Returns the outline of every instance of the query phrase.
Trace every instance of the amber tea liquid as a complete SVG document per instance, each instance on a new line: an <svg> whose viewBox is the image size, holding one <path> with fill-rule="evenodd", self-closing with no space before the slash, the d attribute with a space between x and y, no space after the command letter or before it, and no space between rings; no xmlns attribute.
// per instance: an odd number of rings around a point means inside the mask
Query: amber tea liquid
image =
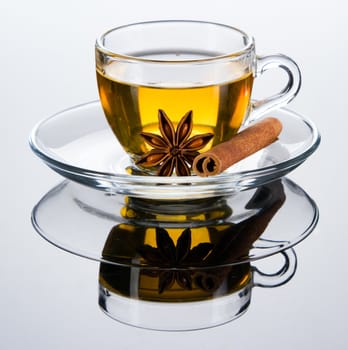
<svg viewBox="0 0 348 350"><path fill-rule="evenodd" d="M249 263L238 264L232 266L216 267L206 268L208 267L184 269L179 262L176 266L168 264L169 252L168 256L162 255L161 260L156 262L160 265L168 265L168 269L158 269L154 268L121 266L105 263L100 264L99 279L100 285L110 291L119 295L136 299L161 302L180 302L205 300L232 294L242 289L248 285L251 279L251 268ZM155 228L130 224L121 224L113 228L110 238L103 251L103 256L108 258L118 256L117 261L129 262L156 263L147 260L146 256L142 258L139 247L143 245L152 247L151 251L158 249L155 236ZM186 259L189 259L190 252L195 252L196 261L191 264L201 264L203 259L197 255L197 248L201 242L213 242L211 249L218 245L218 241L230 235L233 240L233 226L229 228L228 225L217 225L212 227L201 227L191 228L192 240ZM166 228L165 230L173 241L176 248L178 245L178 238L183 234L184 228ZM214 266L214 259L209 263ZM181 264L186 264L184 259Z"/></svg>
<svg viewBox="0 0 348 350"><path fill-rule="evenodd" d="M248 111L250 98L253 82L252 72L241 76L235 80L220 84L204 86L199 85L186 87L180 86L166 86L164 82L161 86L139 85L119 81L120 70L116 61L104 66L101 70L97 69L97 77L100 99L107 119L114 133L122 146L134 159L151 149L139 134L143 131L160 134L158 124L158 109L164 110L175 126L187 111L193 110L193 130L191 136L210 132L214 134L212 141L201 152L206 150L214 145L229 139L238 131Z"/></svg>

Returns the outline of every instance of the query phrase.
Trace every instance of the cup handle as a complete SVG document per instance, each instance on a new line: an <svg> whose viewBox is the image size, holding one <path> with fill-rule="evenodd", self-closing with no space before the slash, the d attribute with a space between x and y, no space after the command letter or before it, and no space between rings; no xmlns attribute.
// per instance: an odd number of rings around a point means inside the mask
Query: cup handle
<svg viewBox="0 0 348 350"><path fill-rule="evenodd" d="M262 114L263 114L269 110L283 106L289 103L297 94L301 86L301 73L299 68L295 61L293 61L290 57L280 54L276 55L262 56L257 56L256 61L256 68L255 77L258 77L268 70L275 68L281 68L288 74L288 83L279 93L261 100L252 101L251 106L251 112L247 122L248 123L257 119Z"/></svg>
<svg viewBox="0 0 348 350"><path fill-rule="evenodd" d="M291 248L286 251L281 252L285 260L284 265L280 269L280 270L274 273L268 274L261 271L255 267L253 267L253 286L256 286L266 288L271 288L280 286L287 283L294 275L296 271L297 267L297 257L295 251Z"/></svg>

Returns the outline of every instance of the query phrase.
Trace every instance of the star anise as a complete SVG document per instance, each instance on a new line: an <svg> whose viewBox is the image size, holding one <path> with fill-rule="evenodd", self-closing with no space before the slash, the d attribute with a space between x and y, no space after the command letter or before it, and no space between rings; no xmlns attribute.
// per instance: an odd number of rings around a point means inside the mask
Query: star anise
<svg viewBox="0 0 348 350"><path fill-rule="evenodd" d="M192 288L192 277L189 269L183 269L184 266L188 267L193 264L201 263L213 248L213 244L209 243L199 243L198 245L191 249L191 230L187 227L178 238L176 246L166 230L162 228L156 228L156 240L157 248L151 246L147 244L144 245L138 250L140 254L149 264L158 266L163 269L155 270L149 270L150 275L154 275L154 271L158 274L159 280L158 290L160 294L165 290L170 288L174 283L176 281L181 288L191 290Z"/></svg>
<svg viewBox="0 0 348 350"><path fill-rule="evenodd" d="M142 132L140 134L144 139L153 149L142 156L136 163L146 168L150 168L155 166L159 166L157 176L171 176L175 170L176 175L181 176L186 176L190 175L190 168L195 157L199 154L198 150L202 149L213 137L212 133L201 134L189 138L193 128L192 111L187 112L182 118L175 129L173 124L164 111L159 109L158 113L160 136L152 133Z"/></svg>

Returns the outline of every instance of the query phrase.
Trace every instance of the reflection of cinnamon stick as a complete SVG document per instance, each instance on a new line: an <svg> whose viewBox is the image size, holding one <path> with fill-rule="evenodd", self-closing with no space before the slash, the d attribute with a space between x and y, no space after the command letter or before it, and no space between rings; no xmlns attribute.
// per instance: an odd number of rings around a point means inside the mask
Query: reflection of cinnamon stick
<svg viewBox="0 0 348 350"><path fill-rule="evenodd" d="M236 224L233 229L227 228L225 238L220 240L218 244L213 251L208 257L207 263L232 263L243 257L248 256L249 252L252 247L254 242L262 235L278 211L282 206L286 200L286 196L282 182L278 180L258 188L255 194L247 204L245 208L252 209L258 209L259 212L244 220Z"/></svg>
<svg viewBox="0 0 348 350"><path fill-rule="evenodd" d="M195 159L192 168L197 175L202 176L216 175L225 170L232 165L274 142L276 140L282 129L282 123L277 119L272 117L268 117L242 131L236 135L230 140L213 147L210 151L200 154Z"/></svg>

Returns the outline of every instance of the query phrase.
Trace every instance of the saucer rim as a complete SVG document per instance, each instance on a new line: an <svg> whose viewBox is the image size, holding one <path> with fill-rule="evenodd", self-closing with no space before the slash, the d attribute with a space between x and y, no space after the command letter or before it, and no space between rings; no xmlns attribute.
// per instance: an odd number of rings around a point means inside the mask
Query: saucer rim
<svg viewBox="0 0 348 350"><path fill-rule="evenodd" d="M257 254L242 257L233 262L205 266L199 265L195 265L182 267L163 267L150 264L144 264L117 262L103 258L101 254L97 257L92 253L77 249L62 243L57 239L51 239L56 237L49 234L42 228L37 219L38 217L37 213L41 206L55 193L60 191L73 182L73 181L66 179L60 182L49 190L37 203L33 208L31 214L31 222L33 227L38 234L49 243L62 250L69 253L89 260L123 267L145 268L150 268L156 270L168 270L172 271L176 270L199 269L207 269L233 266L245 263L251 263L262 259L267 258L292 248L300 243L312 234L318 223L320 215L319 207L310 195L300 186L295 182L287 177L283 177L280 181L286 184L290 189L295 187L300 190L310 205L313 213L312 219L305 229L293 239L278 241L272 241L279 243L268 247L262 246L255 246L252 248L257 249ZM255 244L262 239L262 235L254 242ZM96 189L90 189L93 191L99 191ZM269 238L265 240L271 241ZM77 186L81 186L79 183Z"/></svg>
<svg viewBox="0 0 348 350"><path fill-rule="evenodd" d="M162 190L171 191L169 190L179 191L182 186L185 191L198 185L201 191L202 187L206 188L213 185L231 183L231 181L237 182L240 178L247 184L247 179L251 179L257 177L265 177L273 175L270 179L256 184L243 185L239 189L236 185L227 188L231 193L261 185L271 180L282 177L301 164L317 149L321 141L321 136L315 124L309 119L287 108L281 108L275 109L290 114L295 118L306 124L311 133L311 143L299 154L282 162L257 169L244 170L231 173L225 172L220 174L207 177L194 176L166 177L142 175L133 175L108 172L82 168L57 159L41 145L38 139L38 134L42 126L47 123L63 114L80 108L93 107L97 105L101 108L99 100L94 100L64 109L42 120L35 125L29 136L29 145L33 152L50 168L64 177L77 182L84 184L93 188L125 194L129 190L129 194L140 197L147 196L151 193L151 188L158 190L158 184L162 185ZM147 188L143 194L141 189L132 190L131 186L141 185ZM186 186L189 182L191 186ZM217 193L215 188L214 195ZM98 181L101 181L102 187Z"/></svg>

